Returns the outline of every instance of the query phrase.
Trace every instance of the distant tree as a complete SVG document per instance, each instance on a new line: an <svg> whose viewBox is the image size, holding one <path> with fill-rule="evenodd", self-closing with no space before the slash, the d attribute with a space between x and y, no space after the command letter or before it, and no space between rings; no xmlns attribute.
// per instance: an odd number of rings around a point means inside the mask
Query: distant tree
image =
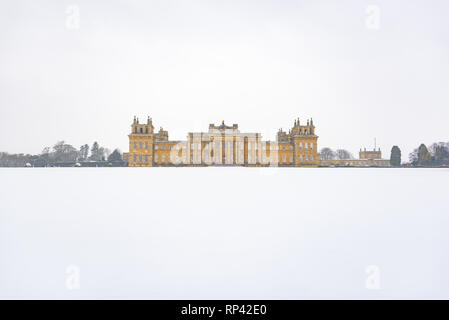
<svg viewBox="0 0 449 320"><path fill-rule="evenodd" d="M10 155L6 152L0 152L0 166L2 167L6 167L11 166L11 160Z"/></svg>
<svg viewBox="0 0 449 320"><path fill-rule="evenodd" d="M100 147L98 143L98 142L95 141L92 146L91 150L91 154L90 159L95 161L99 161L101 160Z"/></svg>
<svg viewBox="0 0 449 320"><path fill-rule="evenodd" d="M411 164L415 166L434 166L449 165L449 142L441 142L437 143L433 143L428 149L426 145L422 144L409 155L409 159Z"/></svg>
<svg viewBox="0 0 449 320"><path fill-rule="evenodd" d="M122 161L122 155L119 149L115 149L110 155L109 154L108 161Z"/></svg>
<svg viewBox="0 0 449 320"><path fill-rule="evenodd" d="M433 165L438 166L445 165L449 164L449 143L440 142L438 143L433 143L429 148L429 152L431 153L432 157L432 161Z"/></svg>
<svg viewBox="0 0 449 320"><path fill-rule="evenodd" d="M51 154L50 149L49 147L45 147L42 151L39 156L40 158L41 159L46 163L50 162L51 158Z"/></svg>
<svg viewBox="0 0 449 320"><path fill-rule="evenodd" d="M28 163L30 162L31 155L27 154L10 154L6 152L0 152L0 166L3 167L23 167Z"/></svg>
<svg viewBox="0 0 449 320"><path fill-rule="evenodd" d="M81 146L80 149L79 154L80 152L80 160L82 160L84 161L88 159L89 151L89 145L87 144L85 144Z"/></svg>
<svg viewBox="0 0 449 320"><path fill-rule="evenodd" d="M409 155L409 160L410 164L412 164L414 166L418 165L418 148L414 149Z"/></svg>
<svg viewBox="0 0 449 320"><path fill-rule="evenodd" d="M348 151L343 149L339 149L337 150L336 151L336 155L337 159L342 160L347 160L352 159L354 158L352 154Z"/></svg>
<svg viewBox="0 0 449 320"><path fill-rule="evenodd" d="M326 148L322 148L320 152L320 156L321 160L334 160L336 158L336 154L332 149L325 147Z"/></svg>
<svg viewBox="0 0 449 320"><path fill-rule="evenodd" d="M391 151L390 162L391 166L395 167L399 167L401 164L401 151L399 147L397 146L393 146Z"/></svg>
<svg viewBox="0 0 449 320"><path fill-rule="evenodd" d="M58 141L53 147L53 155L54 161L59 162L68 162L77 161L79 154L76 148L69 144L67 144L63 141Z"/></svg>
<svg viewBox="0 0 449 320"><path fill-rule="evenodd" d="M111 153L110 149L103 147L101 147L100 150L101 157L103 161L107 160L109 156Z"/></svg>
<svg viewBox="0 0 449 320"><path fill-rule="evenodd" d="M425 144L421 144L418 149L418 165L423 166L427 166L432 164L432 160L431 155L427 148Z"/></svg>

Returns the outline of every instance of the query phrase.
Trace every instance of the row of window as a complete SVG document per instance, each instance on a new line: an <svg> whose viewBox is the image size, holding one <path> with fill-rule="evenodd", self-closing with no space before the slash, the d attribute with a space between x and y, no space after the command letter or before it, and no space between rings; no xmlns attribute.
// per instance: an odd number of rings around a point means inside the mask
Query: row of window
<svg viewBox="0 0 449 320"><path fill-rule="evenodd" d="M133 143L134 149L144 149L142 148L148 149L149 145L148 141L143 142L141 140L139 143L135 142ZM162 146L155 145L155 150L158 150L160 146L160 150L170 150L173 148L170 146L160 145ZM304 149L309 149L313 150L314 146L313 142L309 143L305 142L304 145ZM201 144L199 143L197 144L191 144L191 150L201 150ZM250 143L248 146L248 150L258 150L258 144L254 144ZM233 143L225 143L225 149L233 150ZM237 148L243 151L244 147L243 143L237 143ZM279 150L277 145L270 145L269 150ZM221 149L220 143L216 141L215 150ZM299 145L299 149L303 150L303 144L302 141ZM287 150L287 147L282 145L281 150ZM266 146L264 143L262 146L262 150L266 150ZM288 150L292 150L294 148L289 145ZM208 151L208 145L203 149ZM175 149L179 150L179 146Z"/></svg>
<svg viewBox="0 0 449 320"><path fill-rule="evenodd" d="M168 146L162 145L161 146L155 145L155 150L158 150L160 146L160 150L172 150L172 146ZM179 149L178 147L177 149Z"/></svg>
<svg viewBox="0 0 449 320"><path fill-rule="evenodd" d="M312 154L310 157L306 155L305 154L304 159L302 155L300 155L299 158L299 162L304 163L309 163L309 159L311 163L312 162L314 161L314 157Z"/></svg>
<svg viewBox="0 0 449 320"><path fill-rule="evenodd" d="M142 133L140 134L144 133L144 132L143 128L139 128L139 129L136 127L135 126L134 133ZM145 128L145 133L148 134L148 127Z"/></svg>
<svg viewBox="0 0 449 320"><path fill-rule="evenodd" d="M137 162L137 158L141 162L148 163L148 155L138 155L134 154L133 157L134 162ZM299 160L302 163L306 163L315 161L313 155L309 156L304 156L300 155ZM266 157L262 157L262 162L265 163L268 161L273 162L277 159L272 155L268 158ZM197 156L198 157L191 157L191 162L201 163L201 157ZM233 163L233 156L231 155L225 158L225 163ZM221 163L222 157L218 153L215 157L215 163ZM252 157L251 155L248 155L248 163L253 163L256 161L256 157ZM161 163L166 163L169 157L166 157L166 155L161 155ZM286 155L283 155L281 163L287 163ZM159 164L159 158L157 153L154 158L155 162ZM243 155L237 158L240 163L244 162ZM207 164L209 161L209 157L207 154L204 158L204 160ZM293 157L289 156L289 163L293 163ZM179 163L179 159L180 159L178 155L176 155L176 163ZM186 161L186 157L184 154L182 158L184 164Z"/></svg>
<svg viewBox="0 0 449 320"><path fill-rule="evenodd" d="M311 150L315 149L314 148L314 145L312 141L310 144L306 142L304 144L304 149L309 149L309 145ZM299 149L302 150L303 148L303 144L301 141L299 144Z"/></svg>
<svg viewBox="0 0 449 320"><path fill-rule="evenodd" d="M138 155L134 154L133 157L134 162L137 162L137 159L139 159L139 162L143 162L143 159L145 163L148 163L148 155Z"/></svg>
<svg viewBox="0 0 449 320"><path fill-rule="evenodd" d="M148 149L149 147L149 143L150 142L146 141L144 143L142 141L138 142L134 142L133 145L134 149L144 149L142 148ZM162 145L161 146L155 145L154 148L156 150L160 149L161 150L171 150L172 148L172 146L168 146ZM178 148L179 150L179 147Z"/></svg>
<svg viewBox="0 0 449 320"><path fill-rule="evenodd" d="M139 149L143 149L143 143L141 140L139 143L135 142L133 144L134 149L138 149L138 145L139 147ZM145 141L144 146L145 144L145 149L148 149L149 145L148 141Z"/></svg>

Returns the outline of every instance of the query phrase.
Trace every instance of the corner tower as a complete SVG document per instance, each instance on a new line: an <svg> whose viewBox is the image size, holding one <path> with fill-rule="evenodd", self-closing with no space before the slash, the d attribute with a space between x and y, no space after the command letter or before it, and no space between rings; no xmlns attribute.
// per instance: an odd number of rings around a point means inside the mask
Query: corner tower
<svg viewBox="0 0 449 320"><path fill-rule="evenodd" d="M131 126L131 133L128 135L129 139L129 149L128 160L129 166L152 166L153 162L153 155L154 133L154 127L152 123L152 119L148 116L146 124L140 124L138 118L135 117Z"/></svg>
<svg viewBox="0 0 449 320"><path fill-rule="evenodd" d="M315 127L312 119L307 120L306 124L302 125L301 126L299 118L294 121L294 125L290 133L291 140L293 144L294 152L294 166L318 166L319 162L318 146L317 142L319 137L315 133Z"/></svg>

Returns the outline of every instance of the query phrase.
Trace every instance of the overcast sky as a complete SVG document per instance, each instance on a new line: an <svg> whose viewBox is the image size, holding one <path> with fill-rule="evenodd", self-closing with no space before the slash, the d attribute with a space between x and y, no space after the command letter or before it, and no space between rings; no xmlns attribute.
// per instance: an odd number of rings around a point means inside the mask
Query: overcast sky
<svg viewBox="0 0 449 320"><path fill-rule="evenodd" d="M345 148L356 154L361 146L372 148L375 138L387 158L392 145L397 144L403 151L403 160L420 142L449 141L449 1L359 1L299 1L229 1L18 1L1 1L0 8L0 151L37 153L61 139L78 146L97 140L102 145L127 151L129 127L135 114L143 120L150 114L156 127L168 130L171 139L184 139L188 131L207 131L208 123L238 123L241 131L262 133L264 139L274 140L278 128L288 129L296 116L303 120L313 117L319 139L319 147Z"/></svg>

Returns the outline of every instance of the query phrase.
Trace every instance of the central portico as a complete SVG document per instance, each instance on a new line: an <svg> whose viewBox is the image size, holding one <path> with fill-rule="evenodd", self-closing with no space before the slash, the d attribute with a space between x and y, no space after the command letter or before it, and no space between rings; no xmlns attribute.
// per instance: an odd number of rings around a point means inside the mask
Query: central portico
<svg viewBox="0 0 449 320"><path fill-rule="evenodd" d="M190 160L192 164L221 165L231 165L260 164L260 160L257 152L261 143L261 133L240 133L237 123L230 126L225 125L223 120L221 125L217 126L210 123L208 132L192 132L188 134L188 142L190 153Z"/></svg>
<svg viewBox="0 0 449 320"><path fill-rule="evenodd" d="M317 138L312 120L308 120L306 125L300 125L299 119L295 120L293 128L286 132L279 130L276 141L262 141L261 133L253 132L240 132L238 124L226 125L223 120L220 125L210 124L207 132L189 132L186 141L169 141L168 132L160 128L159 132L154 132L152 120L149 116L146 124L140 124L136 117L131 127L130 142L130 152L125 155L130 166L241 166L317 166L319 162Z"/></svg>

